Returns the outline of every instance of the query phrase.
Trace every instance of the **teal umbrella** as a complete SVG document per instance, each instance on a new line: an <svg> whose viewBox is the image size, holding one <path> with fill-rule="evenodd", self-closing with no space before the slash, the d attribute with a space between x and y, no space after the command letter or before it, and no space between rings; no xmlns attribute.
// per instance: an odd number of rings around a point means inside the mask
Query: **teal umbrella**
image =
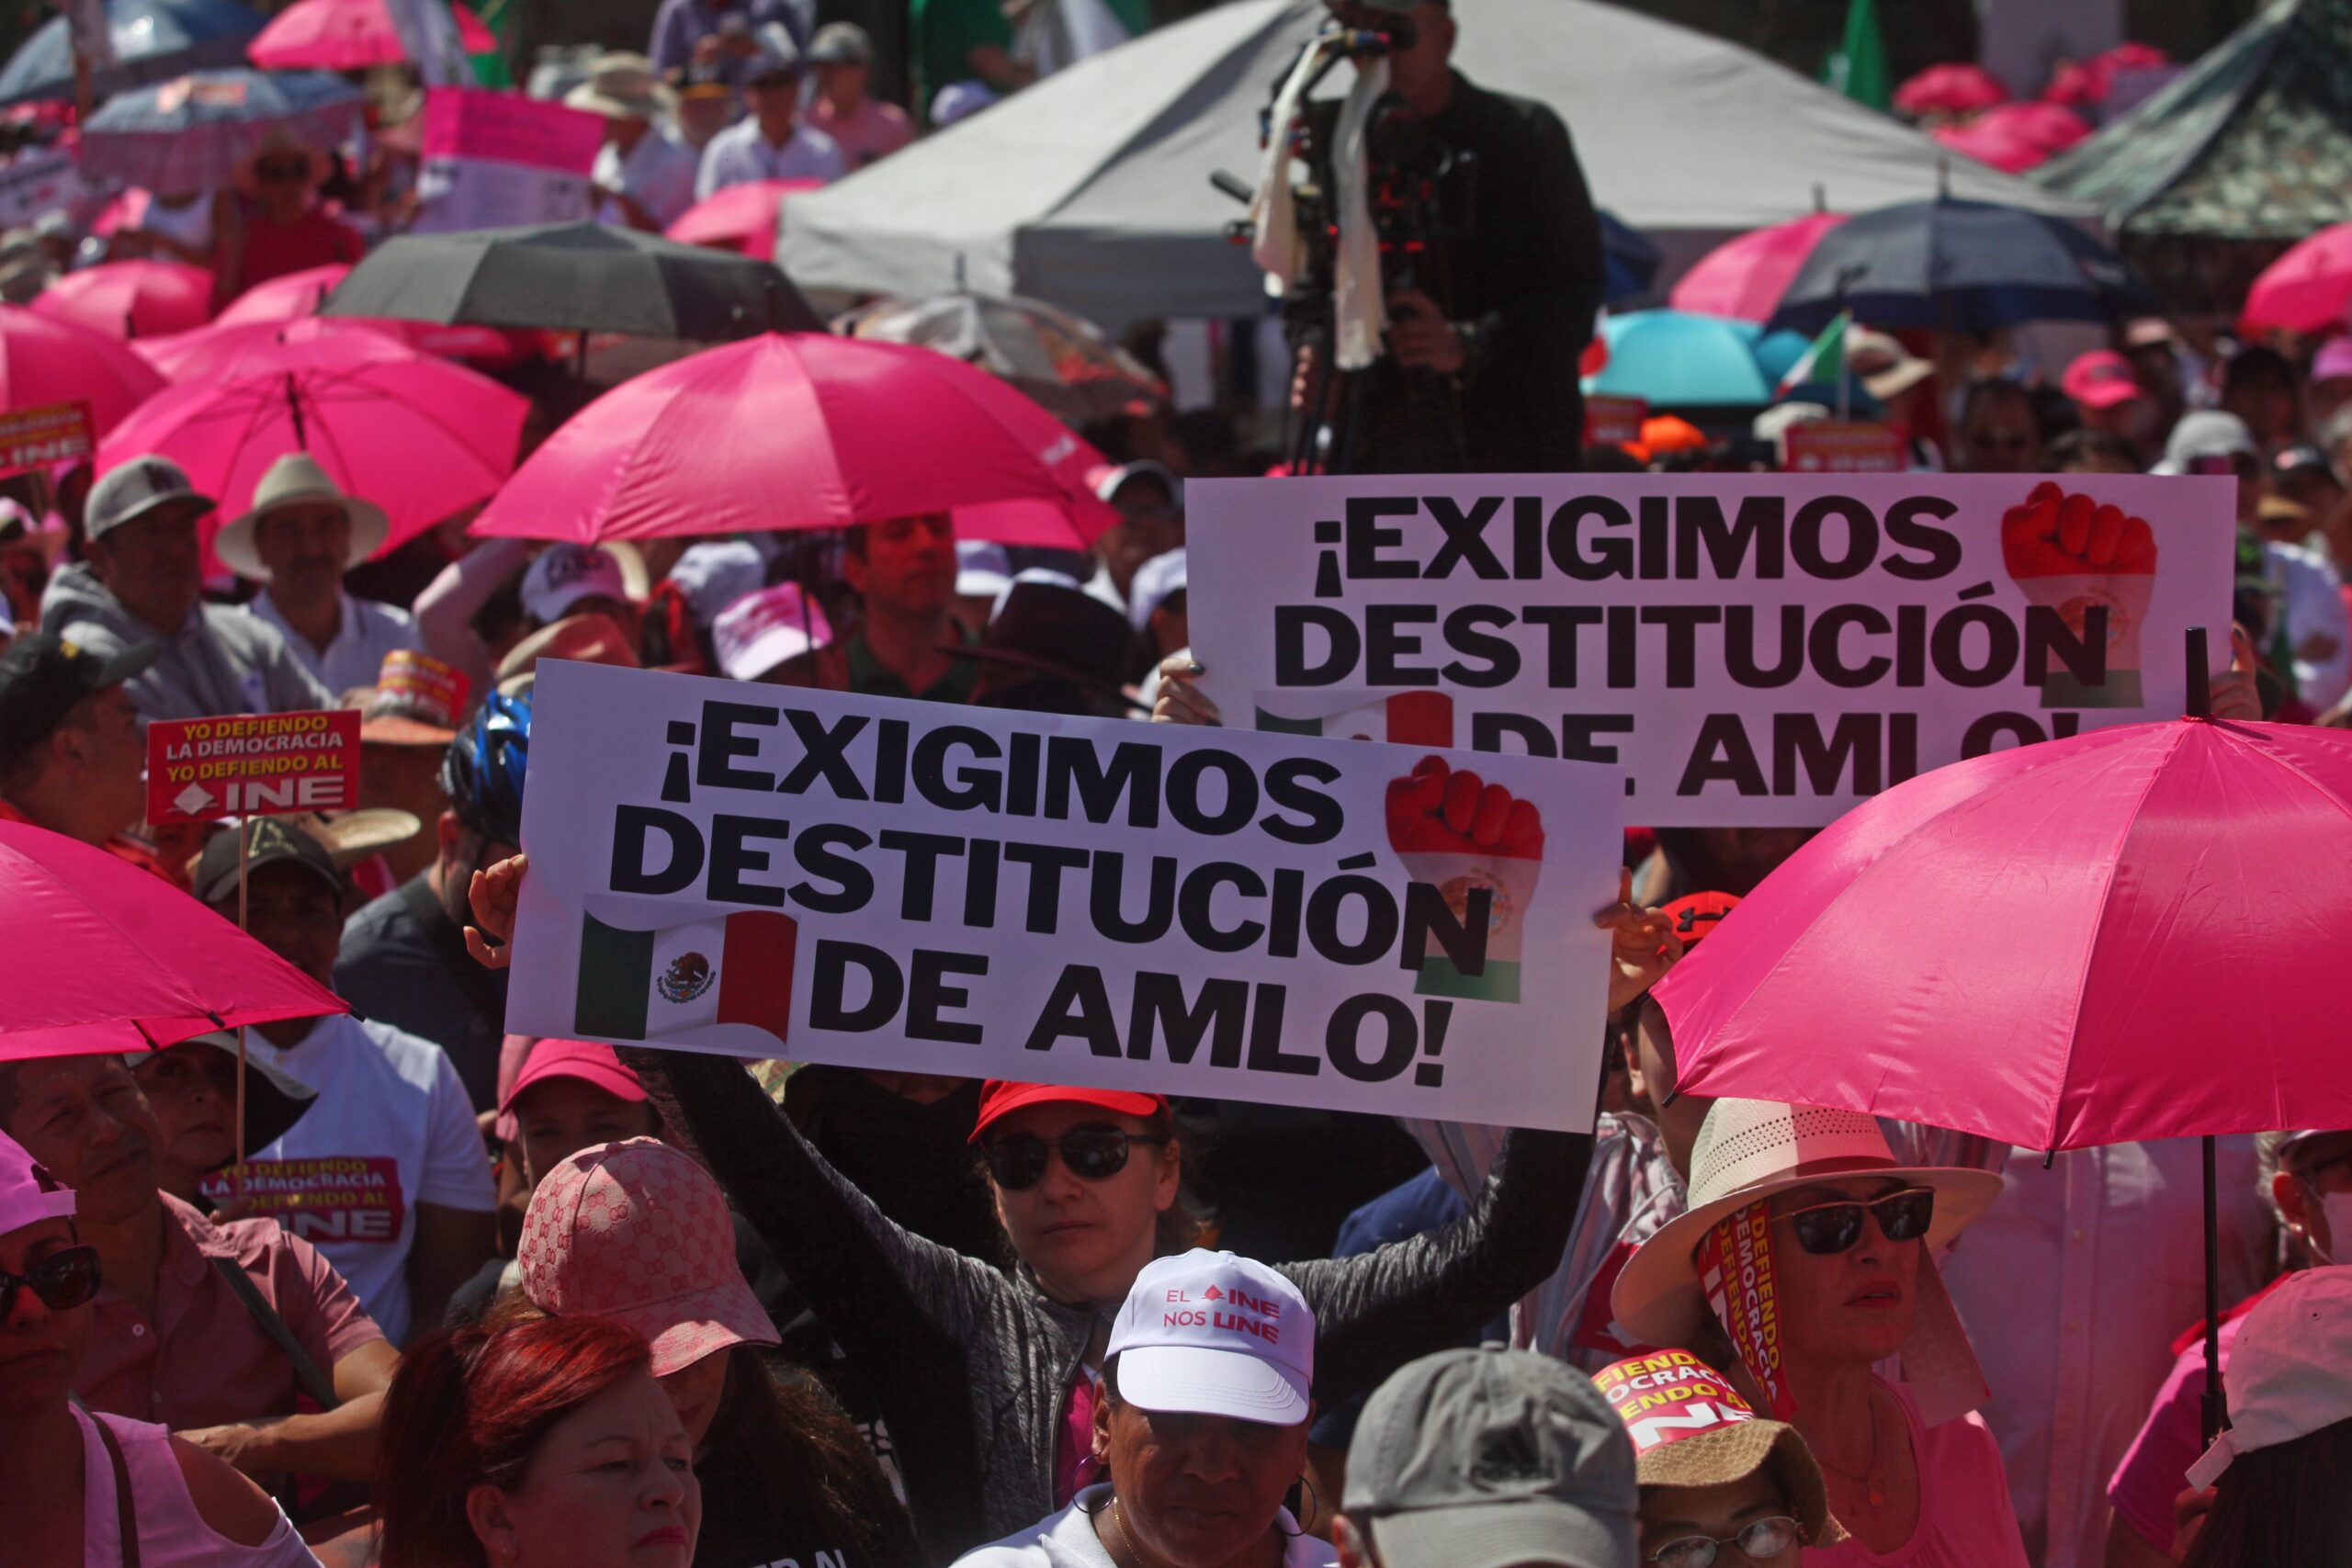
<svg viewBox="0 0 2352 1568"><path fill-rule="evenodd" d="M1755 357L1760 329L1753 322L1663 309L1610 317L1601 328L1609 356L1605 368L1584 383L1586 392L1644 398L1654 409L1761 405L1771 401L1771 387Z"/></svg>

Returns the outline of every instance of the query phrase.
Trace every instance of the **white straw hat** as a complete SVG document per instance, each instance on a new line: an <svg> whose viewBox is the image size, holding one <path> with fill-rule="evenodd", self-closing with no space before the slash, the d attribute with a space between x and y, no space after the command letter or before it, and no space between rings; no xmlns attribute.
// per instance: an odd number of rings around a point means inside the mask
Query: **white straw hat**
<svg viewBox="0 0 2352 1568"><path fill-rule="evenodd" d="M297 451L276 459L256 486L249 511L222 526L213 545L221 561L242 577L266 582L271 574L257 554L254 539L258 520L266 513L293 504L331 502L343 507L350 521L350 544L345 570L364 562L382 546L390 531L386 512L370 502L346 495L312 455Z"/></svg>

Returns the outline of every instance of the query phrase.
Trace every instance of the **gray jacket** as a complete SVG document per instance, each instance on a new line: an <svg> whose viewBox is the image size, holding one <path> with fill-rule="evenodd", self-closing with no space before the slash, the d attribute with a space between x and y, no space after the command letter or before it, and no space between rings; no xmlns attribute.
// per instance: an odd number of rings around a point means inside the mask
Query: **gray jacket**
<svg viewBox="0 0 2352 1568"><path fill-rule="evenodd" d="M142 719L183 719L253 712L284 712L334 707L335 698L304 669L276 627L239 609L199 604L178 631L165 636L133 615L93 574L87 565L76 563L53 576L41 600L40 630L64 636L103 656L146 641L160 644L163 651L156 663L127 683L126 690Z"/></svg>
<svg viewBox="0 0 2352 1568"><path fill-rule="evenodd" d="M1056 1445L1073 1381L1097 1330L1098 1313L1048 1300L1031 1279L941 1247L898 1226L815 1151L738 1063L720 1055L620 1047L621 1057L640 1075L674 1134L702 1156L802 1291L873 1395L888 1427L924 1553L942 1562L1054 1514ZM1324 1407L1369 1391L1406 1361L1463 1342L1551 1272L1564 1250L1593 1145L1589 1135L1514 1131L1462 1220L1358 1257L1280 1265L1317 1315L1314 1396Z"/></svg>

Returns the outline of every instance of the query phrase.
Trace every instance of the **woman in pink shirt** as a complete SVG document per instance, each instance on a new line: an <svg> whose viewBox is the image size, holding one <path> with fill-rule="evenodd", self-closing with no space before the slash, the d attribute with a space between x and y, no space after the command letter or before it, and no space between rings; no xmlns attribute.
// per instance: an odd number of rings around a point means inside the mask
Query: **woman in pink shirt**
<svg viewBox="0 0 2352 1568"><path fill-rule="evenodd" d="M272 132L240 173L235 191L224 192L215 211L214 306L216 311L255 285L288 274L329 265L357 263L365 249L359 232L318 204L318 188L329 173L327 155L281 132Z"/></svg>
<svg viewBox="0 0 2352 1568"><path fill-rule="evenodd" d="M1899 1167L1875 1121L1852 1111L1724 1099L1710 1109L1691 1154L1688 1211L1637 1248L1611 1292L1617 1320L1634 1337L1730 1369L1755 1410L1794 1426L1820 1466L1844 1542L1807 1550L1806 1568L2024 1568L2026 1560L1997 1445L1974 1411L1986 1391L1932 1258L2000 1194L2000 1178L1981 1170ZM1905 1381L1889 1382L1874 1369L1900 1356Z"/></svg>
<svg viewBox="0 0 2352 1568"><path fill-rule="evenodd" d="M834 22L818 29L808 56L814 72L815 92L806 109L807 119L836 141L852 173L909 144L914 136L910 116L896 105L874 98L867 93L874 48L865 30L853 22Z"/></svg>

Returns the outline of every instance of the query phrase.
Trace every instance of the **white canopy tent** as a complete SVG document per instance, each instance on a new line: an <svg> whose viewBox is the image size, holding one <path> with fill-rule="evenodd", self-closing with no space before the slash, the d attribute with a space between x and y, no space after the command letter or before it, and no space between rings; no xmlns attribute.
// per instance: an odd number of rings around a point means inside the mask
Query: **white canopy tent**
<svg viewBox="0 0 2352 1568"><path fill-rule="evenodd" d="M830 188L784 203L780 263L802 289L925 294L959 286L1038 297L1114 327L1141 317L1246 315L1263 300L1260 277L1224 228L1244 209L1208 183L1216 170L1255 180L1259 116L1276 78L1325 15L1317 0L1236 0L1090 59ZM1683 265L1722 237L1814 210L1817 189L1834 209L1853 211L1934 195L1943 170L1952 195L2077 217L2092 209L1942 150L1924 136L1737 46L1594 0L1456 0L1458 66L1479 85L1546 101L1567 121L1597 203L1646 233Z"/></svg>

